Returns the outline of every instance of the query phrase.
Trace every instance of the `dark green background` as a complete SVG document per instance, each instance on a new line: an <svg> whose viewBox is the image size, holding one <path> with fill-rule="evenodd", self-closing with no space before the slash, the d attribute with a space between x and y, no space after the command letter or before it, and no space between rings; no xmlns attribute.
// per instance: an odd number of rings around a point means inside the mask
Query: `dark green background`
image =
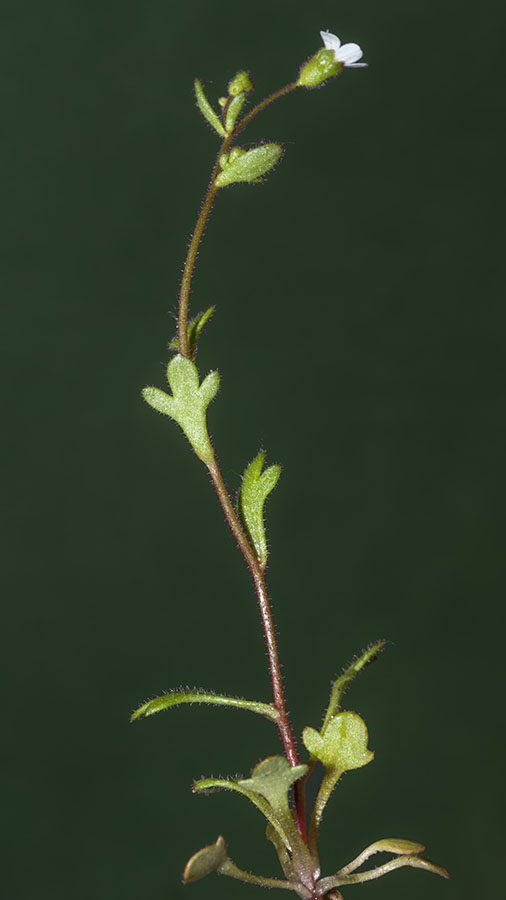
<svg viewBox="0 0 506 900"><path fill-rule="evenodd" d="M259 98L293 77L301 61L320 47L320 27L361 43L370 68L348 72L321 91L296 93L265 113L244 138L285 141L285 161L263 187L236 186L220 196L199 260L192 301L194 311L216 302L218 310L200 351L201 372L219 367L223 385L208 417L228 484L234 493L244 467L261 445L285 470L267 511L272 552L269 576L290 708L296 729L319 723L332 677L368 641L386 636L390 648L350 691L349 702L368 722L375 763L346 777L327 813L322 836L323 868L330 874L373 839L396 835L426 841L431 858L452 870L451 883L409 869L346 891L346 900L497 897L501 826L503 628L498 490L503 425L504 308L499 286L504 233L499 185L504 163L504 4L492 3L354 0L298 2L18 2L3 3L2 68L5 197L5 335L9 518L6 544L7 776L8 853L2 876L10 900L144 900L253 897L259 890L217 878L183 889L178 877L191 852L223 833L238 864L276 875L276 863L257 811L235 796L195 797L189 792L193 776L245 773L263 756L280 751L273 726L247 714L187 707L130 727L128 712L145 699L180 683L269 699L265 655L252 589L205 474L176 428L143 405L138 390L163 378L184 253L218 142L193 106L192 79L202 77L214 102L238 68L251 69Z"/></svg>

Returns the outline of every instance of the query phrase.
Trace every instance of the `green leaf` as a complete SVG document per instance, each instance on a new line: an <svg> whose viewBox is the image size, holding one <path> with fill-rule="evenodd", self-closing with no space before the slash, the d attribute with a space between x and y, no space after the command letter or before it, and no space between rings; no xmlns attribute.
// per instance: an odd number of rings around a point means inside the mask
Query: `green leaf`
<svg viewBox="0 0 506 900"><path fill-rule="evenodd" d="M142 392L144 399L157 411L172 418L179 424L199 458L209 466L214 462L214 455L207 430L206 415L207 407L218 391L220 379L218 372L210 372L200 386L198 371L194 362L178 354L170 362L167 369L167 378L172 391L172 396L152 386L144 388Z"/></svg>
<svg viewBox="0 0 506 900"><path fill-rule="evenodd" d="M226 137L226 132L219 118L213 109L206 97L201 83L199 79L195 79L194 86L197 104L204 117L214 129L221 137Z"/></svg>
<svg viewBox="0 0 506 900"><path fill-rule="evenodd" d="M285 756L273 756L263 760L254 768L249 779L238 780L237 784L241 787L261 795L267 800L276 813L285 811L289 809L288 798L288 793L294 782L306 775L308 769L307 765L291 766Z"/></svg>
<svg viewBox="0 0 506 900"><path fill-rule="evenodd" d="M307 766L303 765L291 767L287 759L281 756L274 756L261 761L253 770L250 779L201 779L193 785L194 792L208 792L220 789L236 791L249 799L261 812L277 832L288 850L299 853L305 849L297 829L288 800L288 793L292 785L307 772Z"/></svg>
<svg viewBox="0 0 506 900"><path fill-rule="evenodd" d="M211 873L219 871L223 864L227 859L227 848L223 837L219 836L215 844L208 845L195 853L186 864L183 874L183 882L186 884L197 880Z"/></svg>
<svg viewBox="0 0 506 900"><path fill-rule="evenodd" d="M193 855L186 865L183 874L183 883L187 884L213 873L225 875L241 881L261 887L270 888L275 887L298 892L300 896L310 899L308 890L302 893L298 891L299 885L295 882L263 877L245 871L239 868L230 860L224 839L220 835L215 844L206 846Z"/></svg>
<svg viewBox="0 0 506 900"><path fill-rule="evenodd" d="M269 841L271 841L275 849L282 869L287 879L293 880L295 875L291 860L284 843L281 839L278 833L268 821L266 828L266 836Z"/></svg>
<svg viewBox="0 0 506 900"><path fill-rule="evenodd" d="M276 819L288 840L294 868L300 875L303 871L309 879L313 876L315 868L315 862L301 838L288 799L288 794L294 783L305 776L309 770L307 765L291 766L285 756L274 756L261 761L253 770L250 779L241 779L236 782L238 786L257 796L263 797L273 811Z"/></svg>
<svg viewBox="0 0 506 900"><path fill-rule="evenodd" d="M261 451L245 470L242 480L238 503L238 510L252 545L261 564L265 568L268 554L264 523L263 508L265 500L276 484L281 473L281 467L277 465L270 466L262 473L265 455Z"/></svg>
<svg viewBox="0 0 506 900"><path fill-rule="evenodd" d="M246 94L242 93L233 97L227 107L225 119L225 129L227 133L231 133L234 129L235 124L245 102L246 98Z"/></svg>
<svg viewBox="0 0 506 900"><path fill-rule="evenodd" d="M172 691L145 703L132 714L130 721L135 721L149 716L174 706L186 703L210 704L248 710L261 714L277 723L278 713L272 704L246 700L197 690L193 691L184 691Z"/></svg>
<svg viewBox="0 0 506 900"><path fill-rule="evenodd" d="M214 304L204 312L199 313L189 321L187 329L189 350L192 358L194 358L199 338L203 330L209 321L216 308ZM179 340L177 335L169 344L169 349L179 351Z"/></svg>
<svg viewBox="0 0 506 900"><path fill-rule="evenodd" d="M341 868L337 874L340 876L347 875L359 868L368 859L373 855L379 852L391 853L399 856L406 855L412 855L424 852L426 848L423 844L403 839L382 839L373 843L363 850L352 862Z"/></svg>
<svg viewBox="0 0 506 900"><path fill-rule="evenodd" d="M344 885L362 883L379 878L397 869L407 866L423 869L432 873L437 874L447 879L450 877L446 869L418 856L406 855L402 855L384 864L372 869L352 874L345 874L347 867L332 876L320 880L318 884L318 888L321 893L326 895L330 889Z"/></svg>
<svg viewBox="0 0 506 900"><path fill-rule="evenodd" d="M310 753L324 764L325 768L331 768L341 773L362 767L372 761L374 754L367 749L368 733L365 723L358 714L351 711L339 714L330 720L323 734L307 726L303 732L303 742Z"/></svg>
<svg viewBox="0 0 506 900"><path fill-rule="evenodd" d="M327 803L337 783L344 772L359 768L369 763L375 755L367 749L368 735L367 728L361 717L351 711L339 714L329 721L324 733L307 726L303 732L303 740L304 744L313 757L321 761L324 766L324 774L314 806L309 828L309 845L313 853L316 854L317 840L320 823Z"/></svg>
<svg viewBox="0 0 506 900"><path fill-rule="evenodd" d="M215 180L215 185L219 188L238 182L257 182L275 166L280 159L283 151L283 145L276 143L265 143L247 151L240 148L234 148L229 155L221 156L220 163L222 170Z"/></svg>
<svg viewBox="0 0 506 900"><path fill-rule="evenodd" d="M386 641L379 641L364 650L359 658L355 660L333 684L329 703L321 731L323 734L332 718L340 711L340 706L342 698L349 685L360 671L376 660L383 649L385 645Z"/></svg>
<svg viewBox="0 0 506 900"><path fill-rule="evenodd" d="M287 849L291 850L291 842L289 834L286 832L268 801L263 796L256 792L249 790L241 785L239 780L210 778L197 780L193 786L194 793L211 793L217 790L230 790L238 793L250 800L260 811L277 832Z"/></svg>

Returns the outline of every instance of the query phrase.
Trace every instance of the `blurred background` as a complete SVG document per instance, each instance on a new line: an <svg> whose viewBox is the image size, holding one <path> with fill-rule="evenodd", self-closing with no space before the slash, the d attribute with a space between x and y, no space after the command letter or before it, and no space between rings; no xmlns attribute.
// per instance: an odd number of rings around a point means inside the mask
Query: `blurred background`
<svg viewBox="0 0 506 900"><path fill-rule="evenodd" d="M391 642L380 660L354 683L345 704L366 718L375 762L345 777L325 815L321 845L324 870L329 875L375 838L400 836L428 843L428 857L450 869L452 882L406 868L378 882L345 890L346 898L454 900L497 893L502 815L502 607L499 485L504 442L504 306L500 289L504 228L499 179L504 167L504 5L496 3L349 0L300 2L36 2L3 4L4 262L7 478L5 684L7 861L2 876L9 897L43 900L144 900L253 897L258 889L214 877L183 889L179 875L188 856L223 833L237 865L274 876L279 873L258 812L236 795L191 796L193 777L243 774L281 747L272 724L242 712L184 707L129 726L129 712L149 697L184 684L268 701L270 689L255 595L203 469L174 425L148 408L138 393L146 382L162 387L184 255L217 147L217 139L195 108L191 83L200 76L213 103L239 68L251 70L258 99L296 76L300 63L319 48L322 27L361 44L370 68L346 71L322 90L297 92L265 112L243 136L242 145L263 139L284 141L285 159L263 186L236 185L220 195L199 258L192 297L192 312L218 305L198 354L201 373L219 367L223 386L209 413L210 427L229 488L235 495L242 470L261 446L284 471L268 506L269 579L293 727L319 726L332 679L368 643L382 637Z"/></svg>

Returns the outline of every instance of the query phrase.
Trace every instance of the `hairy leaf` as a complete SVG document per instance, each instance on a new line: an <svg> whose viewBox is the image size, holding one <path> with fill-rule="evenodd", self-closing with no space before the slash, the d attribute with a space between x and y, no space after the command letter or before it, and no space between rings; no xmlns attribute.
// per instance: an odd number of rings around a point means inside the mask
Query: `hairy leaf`
<svg viewBox="0 0 506 900"><path fill-rule="evenodd" d="M355 712L345 712L337 715L329 722L324 733L319 732L307 726L303 732L303 742L309 752L323 763L326 768L331 768L341 773L364 766L373 759L374 754L367 749L368 731L364 721Z"/></svg>
<svg viewBox="0 0 506 900"><path fill-rule="evenodd" d="M266 143L246 151L241 148L234 148L229 155L221 158L220 162L222 170L216 178L215 183L218 188L239 182L257 182L279 162L283 151L283 145L275 143Z"/></svg>
<svg viewBox="0 0 506 900"><path fill-rule="evenodd" d="M200 335L215 311L216 307L213 305L203 312L199 313L189 321L187 329L189 350L192 357L194 357ZM177 335L169 344L169 349L179 350L179 340Z"/></svg>
<svg viewBox="0 0 506 900"><path fill-rule="evenodd" d="M206 97L201 83L199 79L195 79L194 86L197 104L202 114L217 133L222 137L226 136L225 130L219 118L213 109Z"/></svg>
<svg viewBox="0 0 506 900"><path fill-rule="evenodd" d="M270 466L262 473L265 455L261 451L245 470L242 480L238 503L239 512L244 525L261 565L265 567L268 555L263 513L263 509L266 498L276 485L281 473L281 468L278 464Z"/></svg>
<svg viewBox="0 0 506 900"><path fill-rule="evenodd" d="M216 694L210 692L185 690L169 692L151 700L145 703L132 714L131 721L147 717L174 706L186 703L210 704L248 710L261 714L276 722L279 715L273 705Z"/></svg>
<svg viewBox="0 0 506 900"><path fill-rule="evenodd" d="M321 732L325 731L330 721L340 710L341 701L344 694L350 684L360 671L376 660L383 649L386 642L381 640L367 648L343 673L333 684L329 702Z"/></svg>
<svg viewBox="0 0 506 900"><path fill-rule="evenodd" d="M172 391L172 397L154 386L146 387L142 392L144 399L157 411L174 419L181 427L199 458L208 465L212 464L214 455L207 430L206 415L207 407L218 391L220 379L217 371L209 373L200 386L198 371L194 363L180 354L172 359L167 368L167 378Z"/></svg>

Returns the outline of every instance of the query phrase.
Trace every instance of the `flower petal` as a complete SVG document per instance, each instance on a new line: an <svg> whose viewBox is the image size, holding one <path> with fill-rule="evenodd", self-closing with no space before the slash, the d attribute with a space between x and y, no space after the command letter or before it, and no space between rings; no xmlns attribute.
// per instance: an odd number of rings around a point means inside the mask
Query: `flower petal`
<svg viewBox="0 0 506 900"><path fill-rule="evenodd" d="M349 43L342 45L336 54L336 59L344 64L344 66L350 66L356 63L363 56L363 52L359 45L355 43Z"/></svg>
<svg viewBox="0 0 506 900"><path fill-rule="evenodd" d="M341 42L339 38L335 35L326 30L327 31L320 31L320 33L325 49L329 49L334 51L337 55L337 52L341 46Z"/></svg>

